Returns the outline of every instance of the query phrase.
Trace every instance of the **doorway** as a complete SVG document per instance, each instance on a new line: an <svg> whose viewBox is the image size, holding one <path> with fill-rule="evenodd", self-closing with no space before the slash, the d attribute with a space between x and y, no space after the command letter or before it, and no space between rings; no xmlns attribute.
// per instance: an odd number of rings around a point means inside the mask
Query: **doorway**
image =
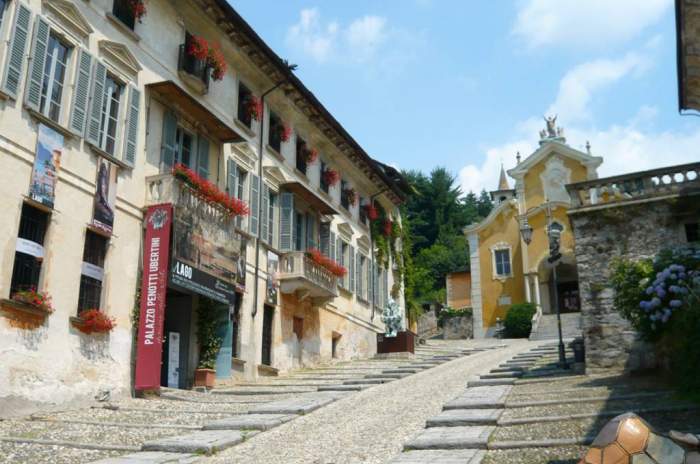
<svg viewBox="0 0 700 464"><path fill-rule="evenodd" d="M261 363L264 365L271 366L272 336L272 326L274 318L274 308L265 304L264 309L262 339L262 356Z"/></svg>
<svg viewBox="0 0 700 464"><path fill-rule="evenodd" d="M334 359L338 357L338 346L342 335L336 332L333 332L332 335L332 347L331 345L332 351L332 358Z"/></svg>
<svg viewBox="0 0 700 464"><path fill-rule="evenodd" d="M189 366L190 351L189 353L193 300L192 296L168 288L166 295L166 306L163 333L164 342L162 354L161 373L161 386L184 389L188 388Z"/></svg>

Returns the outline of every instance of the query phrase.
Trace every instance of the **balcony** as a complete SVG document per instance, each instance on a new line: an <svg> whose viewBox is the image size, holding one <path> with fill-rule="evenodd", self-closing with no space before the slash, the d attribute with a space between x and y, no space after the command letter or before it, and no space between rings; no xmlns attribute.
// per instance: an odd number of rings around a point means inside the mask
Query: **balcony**
<svg viewBox="0 0 700 464"><path fill-rule="evenodd" d="M200 60L196 59L187 53L186 48L186 44L179 45L178 62L178 73L181 79L191 87L196 90L201 94L207 93L209 86L211 72L211 68L207 64L205 60Z"/></svg>
<svg viewBox="0 0 700 464"><path fill-rule="evenodd" d="M687 195L700 193L700 163L691 163L683 165L673 166L570 184L566 186L572 201L572 210L593 209L667 199Z"/></svg>
<svg viewBox="0 0 700 464"><path fill-rule="evenodd" d="M291 252L282 256L280 262L280 291L287 294L296 292L301 300L308 298L312 298L317 302L322 302L338 296L337 285L337 277L325 268L319 265L307 257L305 252Z"/></svg>
<svg viewBox="0 0 700 464"><path fill-rule="evenodd" d="M231 218L227 213L225 209L217 204L210 203L203 200L193 192L191 188L170 174L163 174L159 175L146 177L146 197L145 206L148 206L165 203L170 203L175 207L185 208L190 211L196 211L207 219L213 223L221 224L225 227L233 230Z"/></svg>

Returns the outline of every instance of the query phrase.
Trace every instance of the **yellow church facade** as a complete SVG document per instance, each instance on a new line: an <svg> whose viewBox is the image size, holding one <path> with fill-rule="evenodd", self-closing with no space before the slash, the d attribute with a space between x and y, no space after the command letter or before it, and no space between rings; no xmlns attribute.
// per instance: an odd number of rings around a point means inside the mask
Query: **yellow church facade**
<svg viewBox="0 0 700 464"><path fill-rule="evenodd" d="M580 310L573 235L567 214L571 202L564 185L596 178L598 168L603 161L601 157L593 156L588 145L585 152L577 150L568 145L561 129L555 126L555 118L548 118L547 129L540 132L539 148L522 160L518 154L516 166L506 172L515 182L514 188L510 188L505 172L502 167L498 189L491 192L494 207L489 216L480 222L466 227L464 231L469 242L472 281L471 292L475 338L493 336L499 319L503 319L511 305L526 302L536 303L538 316L556 312L556 304L564 312L575 312ZM563 256L557 268L557 282L555 294L551 268L547 260L549 254L548 225L561 231L561 252ZM530 243L526 243L520 230L528 224L532 231ZM553 301L556 294L558 302Z"/></svg>

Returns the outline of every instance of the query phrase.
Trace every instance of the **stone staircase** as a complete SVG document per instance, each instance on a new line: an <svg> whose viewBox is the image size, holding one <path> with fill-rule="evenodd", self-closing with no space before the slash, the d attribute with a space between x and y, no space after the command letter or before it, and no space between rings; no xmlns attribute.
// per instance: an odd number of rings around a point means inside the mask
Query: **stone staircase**
<svg viewBox="0 0 700 464"><path fill-rule="evenodd" d="M558 335L557 318L556 314L543 314L540 318L538 327L530 335L529 340L551 340L558 339ZM563 339L570 339L582 336L582 324L581 313L563 313L561 315Z"/></svg>

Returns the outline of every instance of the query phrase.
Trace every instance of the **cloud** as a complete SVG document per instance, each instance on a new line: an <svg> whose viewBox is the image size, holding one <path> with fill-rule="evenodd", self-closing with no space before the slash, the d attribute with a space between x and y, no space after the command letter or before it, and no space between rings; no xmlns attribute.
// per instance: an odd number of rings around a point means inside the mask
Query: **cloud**
<svg viewBox="0 0 700 464"><path fill-rule="evenodd" d="M521 3L512 31L513 35L523 40L527 48L532 49L545 46L580 47L609 47L616 43L621 43L633 38L658 20L672 4L672 0L558 0L526 0Z"/></svg>
<svg viewBox="0 0 700 464"><path fill-rule="evenodd" d="M309 9L303 9L300 13L300 17L298 22L289 28L286 38L286 41L289 46L300 50L312 57L316 61L321 62L325 61L333 52L336 45L339 27L336 22L330 22L324 26L321 22L320 13L316 7Z"/></svg>
<svg viewBox="0 0 700 464"><path fill-rule="evenodd" d="M621 79L631 74L640 74L650 67L650 59L643 55L636 53L629 53L622 58L617 60L607 59L601 59L588 62L578 65L566 73L560 82L557 97L547 111L548 114L561 114L569 124L590 117L589 105L594 93L599 91L615 83Z"/></svg>
<svg viewBox="0 0 700 464"><path fill-rule="evenodd" d="M385 18L379 16L367 15L353 20L345 27L336 21L323 22L320 12L317 8L302 9L298 22L287 29L286 42L289 47L299 51L310 57L315 61L321 63L336 57L344 59L349 57L352 61L363 62L369 60L374 56L380 46L385 42L388 35L387 22Z"/></svg>
<svg viewBox="0 0 700 464"><path fill-rule="evenodd" d="M487 149L485 158L480 166L473 164L468 165L462 168L458 174L458 180L464 193L472 191L478 194L483 188L487 191L494 190L498 187L498 183L501 164L507 170L515 166L515 157L518 150L523 156L532 152L534 148L530 140L523 139ZM509 178L510 186L514 187L512 180Z"/></svg>

